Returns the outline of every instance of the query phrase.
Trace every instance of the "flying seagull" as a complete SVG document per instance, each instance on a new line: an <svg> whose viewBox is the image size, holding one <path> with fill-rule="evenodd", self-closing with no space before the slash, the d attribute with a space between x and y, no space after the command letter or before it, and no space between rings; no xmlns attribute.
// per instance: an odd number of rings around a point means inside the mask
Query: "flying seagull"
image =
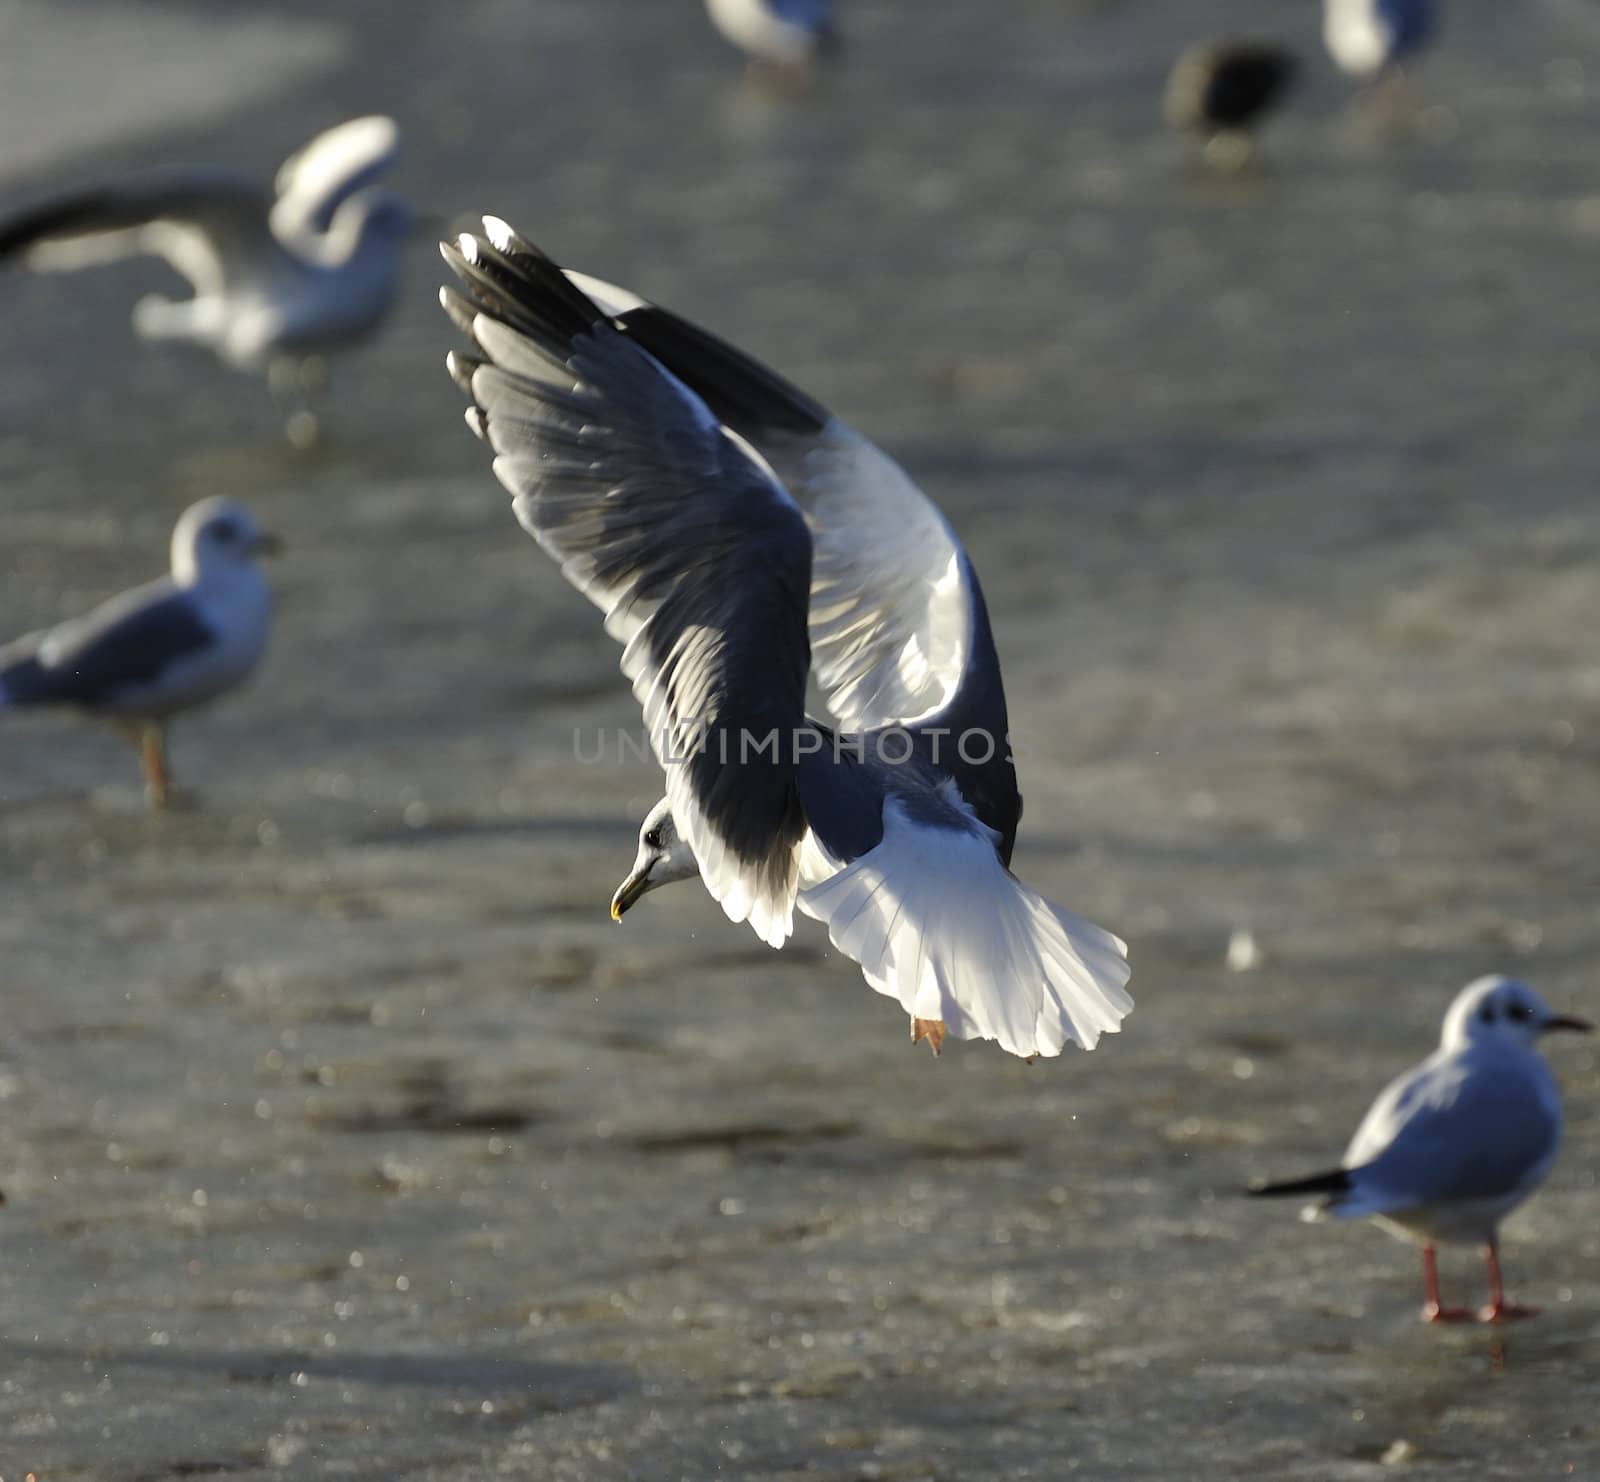
<svg viewBox="0 0 1600 1482"><path fill-rule="evenodd" d="M55 192L0 217L0 260L19 255L37 270L76 270L132 256L159 256L191 284L193 296L176 301L155 294L138 300L133 313L134 330L144 339L187 342L211 351L231 367L272 372L274 384L307 383L320 352L357 340L376 328L394 299L402 245L413 223L407 202L376 183L393 163L399 147L399 127L386 116L352 119L315 137L279 169L273 189L228 168L201 166L156 167L76 189Z"/></svg>
<svg viewBox="0 0 1600 1482"><path fill-rule="evenodd" d="M1270 43L1239 41L1198 45L1182 53L1170 75L1164 101L1165 118L1173 128L1195 134L1205 140L1211 155L1219 142L1232 147L1230 152L1242 160L1248 155L1253 132L1281 100L1298 72L1298 60L1291 51Z"/></svg>
<svg viewBox="0 0 1600 1482"><path fill-rule="evenodd" d="M1324 42L1340 69L1364 81L1376 80L1400 68L1428 42L1434 25L1434 0L1324 0Z"/></svg>
<svg viewBox="0 0 1600 1482"><path fill-rule="evenodd" d="M562 270L498 219L484 218L484 232L441 247L468 294L442 289L443 306L474 347L449 359L451 374L472 400L467 422L490 446L519 520L607 617L668 787L645 829L641 862L613 900L615 914L657 884L695 872L726 913L777 948L791 935L794 907L827 925L832 942L911 1015L914 1039L985 1038L1022 1057L1057 1055L1069 1041L1089 1050L1130 1011L1125 943L1030 891L1007 870L1020 814L999 665L977 576L946 521L892 460L805 395L720 340L622 290ZM803 707L810 674L826 694L833 722L809 719Z"/></svg>
<svg viewBox="0 0 1600 1482"><path fill-rule="evenodd" d="M139 746L149 799L158 808L169 802L170 778L165 755L165 726L173 716L210 701L243 683L264 651L270 618L270 595L256 558L276 549L276 539L261 530L244 505L215 496L188 507L178 521L171 540L171 574L111 599L85 616L24 637L0 650L0 709L67 705L113 721Z"/></svg>
<svg viewBox="0 0 1600 1482"><path fill-rule="evenodd" d="M1478 1315L1486 1322L1499 1322L1534 1312L1506 1302L1498 1257L1498 1226L1543 1181L1554 1161L1563 1122L1557 1085L1536 1044L1550 1030L1591 1031L1584 1019L1554 1014L1531 988L1507 977L1491 976L1474 981L1457 996L1445 1017L1440 1046L1431 1056L1390 1084L1372 1105L1335 1171L1251 1190L1256 1196L1323 1195L1302 1216L1308 1219L1372 1217L1393 1233L1421 1245L1426 1298L1422 1316L1429 1322L1471 1319L1470 1310L1444 1308L1440 1301L1435 1248L1438 1243L1481 1244L1487 1265L1491 1301Z"/></svg>
<svg viewBox="0 0 1600 1482"><path fill-rule="evenodd" d="M819 59L837 44L833 0L707 0L707 11L714 25L729 42L746 53L754 66L769 68L780 75L806 77Z"/></svg>

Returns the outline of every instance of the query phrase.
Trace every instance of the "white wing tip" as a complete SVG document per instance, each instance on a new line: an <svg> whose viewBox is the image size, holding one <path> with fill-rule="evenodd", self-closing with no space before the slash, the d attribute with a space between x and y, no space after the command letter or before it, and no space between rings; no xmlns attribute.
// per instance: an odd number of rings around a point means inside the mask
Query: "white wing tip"
<svg viewBox="0 0 1600 1482"><path fill-rule="evenodd" d="M515 236L514 231L504 219L486 214L482 219L485 235L489 241L498 251L509 252Z"/></svg>

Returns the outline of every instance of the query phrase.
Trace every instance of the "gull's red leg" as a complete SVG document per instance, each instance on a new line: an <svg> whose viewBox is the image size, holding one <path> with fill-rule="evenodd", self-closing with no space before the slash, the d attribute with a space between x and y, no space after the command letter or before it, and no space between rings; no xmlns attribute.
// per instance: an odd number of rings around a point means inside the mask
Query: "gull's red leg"
<svg viewBox="0 0 1600 1482"><path fill-rule="evenodd" d="M1474 1315L1468 1308L1445 1309L1441 1303L1435 1249L1431 1244L1422 1247L1423 1272L1425 1288L1425 1301L1421 1314L1424 1321L1428 1323L1470 1321Z"/></svg>
<svg viewBox="0 0 1600 1482"><path fill-rule="evenodd" d="M151 722L142 729L140 744L141 764L150 805L155 808L165 808L170 800L170 775L166 762L163 727Z"/></svg>
<svg viewBox="0 0 1600 1482"><path fill-rule="evenodd" d="M1537 1315L1540 1309L1509 1303L1505 1297L1502 1274L1498 1258L1497 1241L1492 1238L1484 1248L1484 1252L1490 1288L1490 1304L1478 1313L1480 1321L1491 1323L1501 1323Z"/></svg>

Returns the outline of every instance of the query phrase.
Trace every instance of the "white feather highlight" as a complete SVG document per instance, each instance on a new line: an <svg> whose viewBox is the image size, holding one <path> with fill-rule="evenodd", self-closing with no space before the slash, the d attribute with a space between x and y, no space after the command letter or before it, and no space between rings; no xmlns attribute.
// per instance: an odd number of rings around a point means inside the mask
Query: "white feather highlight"
<svg viewBox="0 0 1600 1482"><path fill-rule="evenodd" d="M601 310L607 317L616 318L633 310L650 307L647 301L628 290L572 269L563 269L563 275Z"/></svg>

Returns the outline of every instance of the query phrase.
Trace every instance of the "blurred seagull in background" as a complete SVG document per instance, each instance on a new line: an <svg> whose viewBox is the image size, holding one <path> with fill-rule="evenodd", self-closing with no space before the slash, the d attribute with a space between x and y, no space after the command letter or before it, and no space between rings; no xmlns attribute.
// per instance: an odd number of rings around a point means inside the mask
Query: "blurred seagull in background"
<svg viewBox="0 0 1600 1482"><path fill-rule="evenodd" d="M280 167L273 191L239 171L207 166L158 167L50 196L0 218L0 260L20 254L35 269L70 271L144 254L160 257L192 285L193 297L177 301L153 294L139 300L132 315L136 332L145 339L182 341L204 347L236 369L268 369L275 390L309 390L321 380L319 352L360 339L376 327L394 300L402 247L414 221L406 201L375 183L391 168L399 148L399 130L393 119L374 115L345 122L315 137Z"/></svg>
<svg viewBox="0 0 1600 1482"><path fill-rule="evenodd" d="M1196 45L1182 54L1170 74L1164 101L1164 114L1172 128L1196 134L1206 141L1208 158L1217 163L1238 166L1249 158L1254 130L1283 98L1298 71L1298 59L1288 49L1268 43L1237 41Z"/></svg>
<svg viewBox="0 0 1600 1482"><path fill-rule="evenodd" d="M0 709L66 705L115 721L138 746L151 805L165 807L171 794L165 753L165 725L172 716L210 701L241 684L256 666L265 648L270 618L270 594L256 559L277 549L277 540L261 530L244 505L216 496L190 506L178 520L171 539L171 574L112 599L84 616L22 638L0 650Z"/></svg>
<svg viewBox="0 0 1600 1482"><path fill-rule="evenodd" d="M611 905L616 916L650 888L696 873L727 915L777 948L791 935L794 906L827 925L832 942L911 1015L913 1039L990 1038L1017 1056L1058 1055L1068 1042L1090 1049L1130 1011L1125 943L1030 891L1007 870L1020 814L999 665L977 576L949 525L894 461L792 386L724 342L625 291L561 269L496 218L484 218L484 232L441 247L468 294L442 289L442 304L474 348L449 358L450 373L473 401L467 422L489 444L520 521L607 618L668 784L641 833L640 860ZM838 727L807 718L805 690L814 673Z"/></svg>
<svg viewBox="0 0 1600 1482"><path fill-rule="evenodd" d="M1434 19L1434 0L1324 0L1324 41L1333 59L1342 70L1362 80L1374 80L1393 73L1424 46L1432 34Z"/></svg>
<svg viewBox="0 0 1600 1482"><path fill-rule="evenodd" d="M1536 1046L1543 1033L1559 1030L1590 1032L1593 1026L1581 1019L1553 1013L1531 988L1507 977L1491 976L1474 981L1455 998L1445 1018L1440 1045L1434 1054L1387 1086L1368 1112L1335 1171L1251 1190L1257 1196L1324 1195L1302 1213L1309 1220L1372 1217L1397 1236L1421 1244L1426 1298L1422 1316L1429 1322L1470 1320L1470 1310L1444 1308L1440 1301L1435 1248L1438 1243L1479 1244L1484 1248L1491 1302L1477 1315L1485 1322L1499 1322L1535 1312L1506 1302L1498 1257L1498 1227L1505 1217L1532 1194L1552 1167L1563 1126L1557 1083Z"/></svg>
<svg viewBox="0 0 1600 1482"><path fill-rule="evenodd" d="M780 78L807 81L819 58L837 44L833 0L707 0L707 10L715 26L728 41L748 55L754 67L769 69Z"/></svg>

